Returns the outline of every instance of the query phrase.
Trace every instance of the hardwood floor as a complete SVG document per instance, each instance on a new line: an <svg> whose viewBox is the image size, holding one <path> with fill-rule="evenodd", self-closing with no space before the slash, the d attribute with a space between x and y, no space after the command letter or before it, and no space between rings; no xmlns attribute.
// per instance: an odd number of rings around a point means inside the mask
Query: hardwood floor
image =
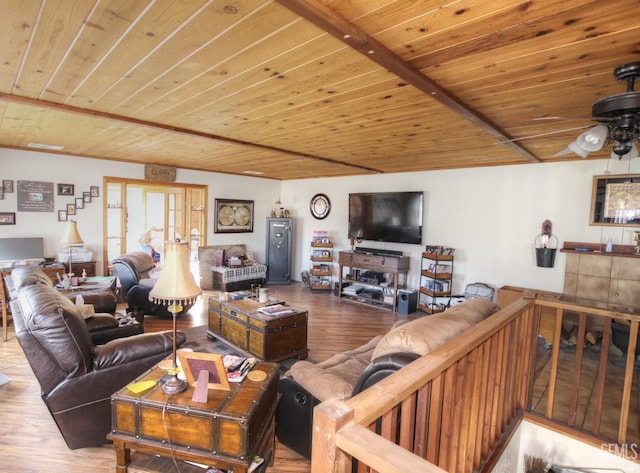
<svg viewBox="0 0 640 473"><path fill-rule="evenodd" d="M111 446L73 450L68 449L40 396L40 388L14 335L13 325L11 325L8 342L0 342L0 372L13 380L0 388L0 471L28 473L42 472L51 473L84 472L89 471L93 473L114 472L116 454ZM362 345L378 334L384 333L398 320L414 317L340 300L331 293L313 293L299 283L283 286L271 286L272 293L276 292L289 304L309 310L308 332L309 359L321 361L336 353ZM309 461L278 443L276 449L274 466L268 469L269 473L301 473L310 471ZM196 306L187 314L182 315L178 323L179 328L202 325L207 323L207 302L209 294L205 293ZM146 317L145 331L157 331L171 328L171 320ZM172 468L159 471L178 471L185 473L204 470L190 468L182 463L179 470Z"/></svg>
<svg viewBox="0 0 640 473"><path fill-rule="evenodd" d="M13 380L0 388L0 456L2 464L1 471L61 473L87 471L94 473L114 472L115 454L111 446L73 450L68 449L40 397L39 386L16 340L11 325L9 342L0 343L0 372ZM339 299L331 294L313 293L298 283L287 286L272 286L271 290L292 305L309 309L308 334L309 358L315 361L322 361L334 354L362 345L378 334L384 333L398 320L414 318L416 313L408 316ZM267 469L268 473L301 473L310 471L309 462L277 442L274 466ZM179 318L179 328L202 325L207 322L207 302L209 293L205 293L198 304L188 313ZM134 473L152 471L177 471L184 473L200 470L181 463L177 470L171 463L165 461L162 468L155 470L143 468L129 470ZM145 326L146 331L157 331L171 328L171 320L146 317ZM590 420L583 413L578 422L586 427ZM635 424L634 436L638 431L638 417L636 409L634 420ZM633 402L638 403L638 391L634 389ZM584 381L585 390L589 391L589 383ZM583 404L588 410L588 400Z"/></svg>

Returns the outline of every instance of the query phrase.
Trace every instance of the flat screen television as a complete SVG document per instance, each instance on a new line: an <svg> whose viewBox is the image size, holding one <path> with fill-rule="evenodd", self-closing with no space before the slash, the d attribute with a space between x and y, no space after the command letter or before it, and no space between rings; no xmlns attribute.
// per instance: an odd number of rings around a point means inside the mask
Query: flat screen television
<svg viewBox="0 0 640 473"><path fill-rule="evenodd" d="M35 237L31 238L0 238L0 261L33 260L40 260L44 261L44 240L40 237Z"/></svg>
<svg viewBox="0 0 640 473"><path fill-rule="evenodd" d="M410 192L349 193L349 216L348 235L358 240L365 240L417 244L422 244L423 206L423 192Z"/></svg>

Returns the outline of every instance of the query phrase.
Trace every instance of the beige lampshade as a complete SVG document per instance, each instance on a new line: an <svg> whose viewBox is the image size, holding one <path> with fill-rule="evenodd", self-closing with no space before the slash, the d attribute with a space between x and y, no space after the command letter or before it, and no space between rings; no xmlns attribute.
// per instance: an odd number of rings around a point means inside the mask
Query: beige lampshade
<svg viewBox="0 0 640 473"><path fill-rule="evenodd" d="M196 283L189 267L189 251L188 242L172 241L165 241L165 250L164 263L158 280L155 284L149 295L149 299L154 303L167 306L174 305L182 305L195 303L198 297L202 292L200 288Z"/></svg>
<svg viewBox="0 0 640 473"><path fill-rule="evenodd" d="M78 232L77 225L77 221L71 220L67 222L64 234L61 241L63 245L67 247L75 245L80 245L84 243L81 237Z"/></svg>

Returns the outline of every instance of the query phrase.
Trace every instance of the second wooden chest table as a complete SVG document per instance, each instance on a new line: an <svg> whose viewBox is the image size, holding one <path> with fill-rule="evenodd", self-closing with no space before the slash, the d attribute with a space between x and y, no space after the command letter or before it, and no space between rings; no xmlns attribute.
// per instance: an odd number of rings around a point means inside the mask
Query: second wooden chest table
<svg viewBox="0 0 640 473"><path fill-rule="evenodd" d="M253 299L247 298L229 301L221 301L216 297L209 297L208 335L213 338L219 338L245 354L265 361L276 362L295 357L302 359L306 358L308 353L307 342L307 311L293 308L291 313L280 315L264 315L257 310L264 306Z"/></svg>
<svg viewBox="0 0 640 473"><path fill-rule="evenodd" d="M131 450L174 459L191 461L240 473L246 473L255 455L262 456L267 464L272 458L274 447L274 416L278 398L277 386L279 375L278 365L271 363L257 363L252 372L261 373L264 379L253 381L247 378L242 383L231 383L231 391L209 389L207 403L193 401L192 396L195 388L190 387L183 393L168 395L164 393L159 383L152 389L136 395L124 387L112 396L112 433L107 437L114 442L116 453L116 472L126 473L131 462ZM135 381L159 380L166 371L154 367Z"/></svg>

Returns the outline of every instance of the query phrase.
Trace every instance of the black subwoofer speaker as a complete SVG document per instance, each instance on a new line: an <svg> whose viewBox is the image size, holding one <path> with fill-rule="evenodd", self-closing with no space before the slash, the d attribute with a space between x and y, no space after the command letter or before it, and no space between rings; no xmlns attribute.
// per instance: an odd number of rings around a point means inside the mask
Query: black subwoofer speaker
<svg viewBox="0 0 640 473"><path fill-rule="evenodd" d="M417 309L417 305L418 293L414 291L399 290L397 300L397 312L401 314L409 314L415 312Z"/></svg>

